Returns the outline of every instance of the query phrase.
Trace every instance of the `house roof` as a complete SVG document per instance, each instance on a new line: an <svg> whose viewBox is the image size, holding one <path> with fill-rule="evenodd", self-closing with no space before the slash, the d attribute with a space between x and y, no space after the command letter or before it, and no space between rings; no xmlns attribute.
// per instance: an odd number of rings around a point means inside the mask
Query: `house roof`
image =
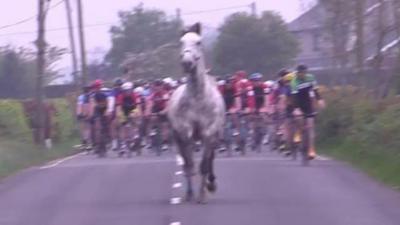
<svg viewBox="0 0 400 225"><path fill-rule="evenodd" d="M290 23L289 23L288 27L289 31L294 32L295 32L314 29L319 28L321 28L323 25L325 11L322 6L318 4L306 12Z"/></svg>

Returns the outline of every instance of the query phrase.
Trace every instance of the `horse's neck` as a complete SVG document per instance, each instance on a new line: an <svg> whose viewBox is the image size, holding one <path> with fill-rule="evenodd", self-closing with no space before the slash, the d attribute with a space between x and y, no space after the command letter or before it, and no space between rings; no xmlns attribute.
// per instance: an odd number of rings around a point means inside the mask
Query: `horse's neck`
<svg viewBox="0 0 400 225"><path fill-rule="evenodd" d="M205 87L206 77L206 70L204 61L202 56L199 62L197 67L195 73L190 75L188 81L188 87L189 87L188 91L195 95L201 95L203 92Z"/></svg>

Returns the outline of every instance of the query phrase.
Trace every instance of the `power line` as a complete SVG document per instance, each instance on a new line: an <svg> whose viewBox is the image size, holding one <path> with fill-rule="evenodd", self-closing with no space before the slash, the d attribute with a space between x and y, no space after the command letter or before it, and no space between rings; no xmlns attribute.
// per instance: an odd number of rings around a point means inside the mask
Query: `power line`
<svg viewBox="0 0 400 225"><path fill-rule="evenodd" d="M241 5L239 6L234 6L222 8L206 10L196 11L185 13L181 14L185 16L189 15L193 15L209 13L223 11L237 9L242 8L249 7L249 5Z"/></svg>
<svg viewBox="0 0 400 225"><path fill-rule="evenodd" d="M249 5L242 5L240 6L234 6L222 8L206 10L199 11L195 11L182 14L183 15L192 15L209 13L228 10L237 9L242 8L249 7ZM9 36L20 35L24 35L37 33L37 31L25 31L23 32L17 32L0 34L0 37ZM87 28L98 27L114 25L115 23L106 22L104 23L99 23L87 25L84 26L85 30ZM47 29L46 32L54 32L66 30L69 28L67 27L58 27L60 28ZM18 22L18 24L24 23L24 21L26 22L33 18L34 20L37 16L33 16L22 21ZM50 8L49 9L49 10L56 7L61 4L64 0L62 0ZM203 24L203 26L217 30L219 28L208 26ZM15 24L13 25L5 25L9 27L11 26L15 26ZM0 30L5 28L1 27L0 26ZM72 27L75 28L77 27Z"/></svg>
<svg viewBox="0 0 400 225"><path fill-rule="evenodd" d="M37 15L33 15L35 16L32 16L17 22L11 24L0 26L0 30L1 30L11 27L18 26L18 25L26 23L37 18ZM46 13L50 10L55 8L61 4L62 4L64 0L62 0L58 2L54 5L46 9Z"/></svg>
<svg viewBox="0 0 400 225"><path fill-rule="evenodd" d="M33 34L38 32L36 31L26 31L24 32L20 32L8 33L0 34L0 37L5 36L22 35L29 34ZM100 27L105 26L109 26L115 24L113 23L97 23L99 24L95 24L85 25L85 28ZM59 28L47 29L46 32L53 32L66 30L69 28L67 27L61 27ZM77 27L72 27L75 28Z"/></svg>

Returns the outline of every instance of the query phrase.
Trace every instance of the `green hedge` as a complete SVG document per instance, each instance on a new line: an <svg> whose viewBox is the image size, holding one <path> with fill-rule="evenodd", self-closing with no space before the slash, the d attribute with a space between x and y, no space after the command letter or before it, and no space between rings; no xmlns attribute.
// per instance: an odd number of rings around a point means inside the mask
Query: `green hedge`
<svg viewBox="0 0 400 225"><path fill-rule="evenodd" d="M325 94L329 106L319 115L317 123L319 149L327 154L349 162L361 168L371 175L391 185L398 187L400 186L400 112L400 98L393 96L383 100L377 99L365 92L347 92L342 93L328 90Z"/></svg>
<svg viewBox="0 0 400 225"><path fill-rule="evenodd" d="M54 104L55 108L56 106L57 113L56 117L53 119L55 119L56 127L56 141L64 141L72 139L70 138L74 138L78 137L78 130L73 112L73 110L67 100L63 99L54 99L50 101Z"/></svg>
<svg viewBox="0 0 400 225"><path fill-rule="evenodd" d="M32 139L31 131L28 125L27 120L24 114L23 108L20 102L16 100L0 100L0 136L8 137L13 138L20 140L28 141Z"/></svg>

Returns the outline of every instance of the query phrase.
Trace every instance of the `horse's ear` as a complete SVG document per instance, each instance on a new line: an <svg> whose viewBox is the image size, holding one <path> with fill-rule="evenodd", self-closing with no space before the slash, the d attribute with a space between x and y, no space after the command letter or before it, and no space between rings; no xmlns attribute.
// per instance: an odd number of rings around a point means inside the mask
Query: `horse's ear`
<svg viewBox="0 0 400 225"><path fill-rule="evenodd" d="M197 22L199 23L194 24L191 28L190 30L193 32L199 34L197 35L201 35L202 29L201 23Z"/></svg>
<svg viewBox="0 0 400 225"><path fill-rule="evenodd" d="M181 36L182 38L185 34L189 32L189 30L185 28L185 30L184 28L181 32Z"/></svg>

